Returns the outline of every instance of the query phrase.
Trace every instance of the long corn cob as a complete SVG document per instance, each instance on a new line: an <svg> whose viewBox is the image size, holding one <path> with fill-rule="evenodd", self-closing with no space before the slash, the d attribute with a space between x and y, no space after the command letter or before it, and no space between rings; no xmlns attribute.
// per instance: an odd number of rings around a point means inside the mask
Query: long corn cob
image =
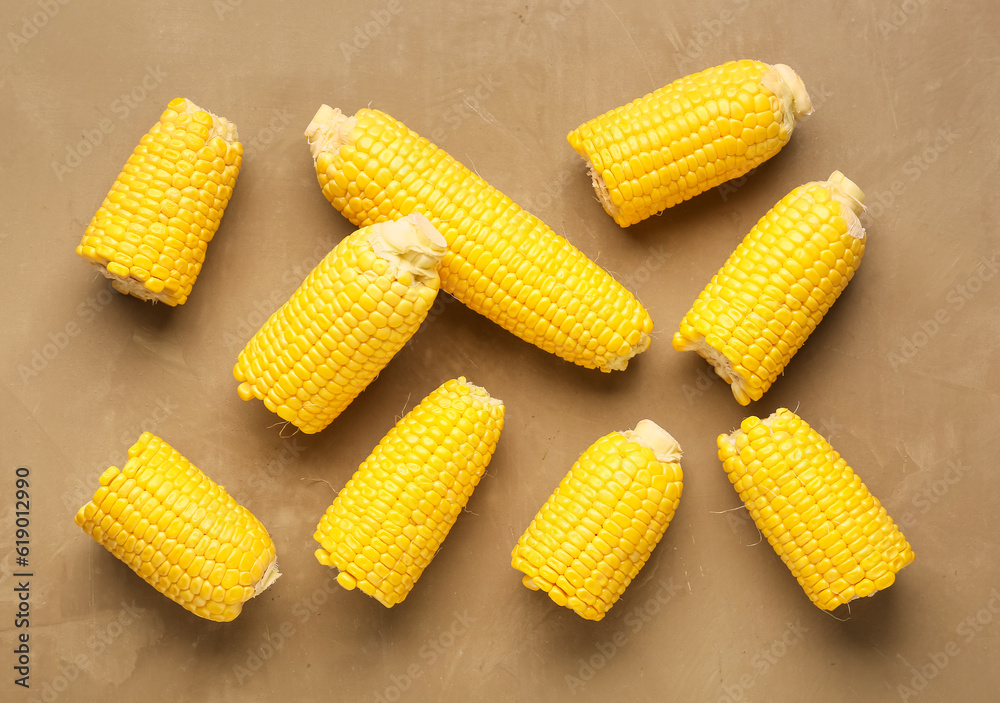
<svg viewBox="0 0 1000 703"><path fill-rule="evenodd" d="M418 214L363 228L342 240L317 266L287 302L273 314L239 354L234 371L240 397L246 401L257 396L265 406L306 433L317 433L334 420L369 384L417 330L431 308L439 288L437 268L446 246L442 237L424 217Z"/></svg>
<svg viewBox="0 0 1000 703"><path fill-rule="evenodd" d="M203 110L191 102L178 97L170 102L157 123L144 135L86 230L76 252L97 267L119 292L175 306L185 303L204 261L208 242L213 238L230 198L243 159L235 125Z"/></svg>
<svg viewBox="0 0 1000 703"><path fill-rule="evenodd" d="M730 479L756 524L814 604L826 611L857 598L868 596L893 584L896 573L912 561L915 553L883 507L833 447L795 413L782 408L764 420L752 416L745 419L738 431L718 437L719 456Z"/></svg>
<svg viewBox="0 0 1000 703"><path fill-rule="evenodd" d="M601 620L642 568L671 521L682 493L681 448L667 432L649 420L642 420L634 430L606 434L583 453L529 525L512 552L512 566L524 573L523 582L529 589L546 591L552 600L590 620Z"/></svg>
<svg viewBox="0 0 1000 703"><path fill-rule="evenodd" d="M698 297L673 338L673 347L680 351L696 351L713 365L717 374L731 384L732 393L742 406L761 398L803 344L855 274L865 249L865 232L857 216L862 212L864 195L856 185L837 171L826 181L808 183L793 190L762 217Z"/></svg>
<svg viewBox="0 0 1000 703"><path fill-rule="evenodd" d="M640 303L624 287L572 245L453 158L388 115L365 108L351 118L323 104L306 130L320 185L333 206L358 227L415 212L425 214L446 238L449 248L441 267L441 289L526 341L574 363L604 371L625 369L628 359L647 348L653 323Z"/></svg>
<svg viewBox="0 0 1000 703"><path fill-rule="evenodd" d="M780 64L772 66L755 60L732 61L680 79L645 96L584 123L567 135L571 145L589 164L595 190L606 211L622 228L634 224L722 183L742 175L774 155L788 142L798 118L812 112L812 104L802 81L790 67Z"/></svg>
<svg viewBox="0 0 1000 703"><path fill-rule="evenodd" d="M112 466L99 477L100 484L91 501L80 509L74 520L81 528L156 589L199 617L222 622L231 621L240 614L244 602L261 593L279 577L274 544L264 526L246 509L163 440L146 431L128 451L128 461L121 470Z"/></svg>
<svg viewBox="0 0 1000 703"><path fill-rule="evenodd" d="M339 569L337 580L347 590L358 588L389 608L405 599L435 554L468 501L494 453L505 420L503 403L460 377L442 384L404 417L385 436L339 494L319 522L314 537L321 547L314 552L319 563Z"/></svg>

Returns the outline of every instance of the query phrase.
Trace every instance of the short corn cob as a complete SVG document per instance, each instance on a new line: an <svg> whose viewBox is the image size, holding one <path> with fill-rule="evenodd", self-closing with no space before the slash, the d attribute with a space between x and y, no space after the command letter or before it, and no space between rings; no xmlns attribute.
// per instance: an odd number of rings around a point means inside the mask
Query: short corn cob
<svg viewBox="0 0 1000 703"><path fill-rule="evenodd" d="M718 436L719 458L754 521L814 604L824 610L832 610L840 605L891 586L897 573L914 559L914 552L885 510L839 454L799 416L783 407L766 419L747 417L735 433Z"/></svg>
<svg viewBox="0 0 1000 703"><path fill-rule="evenodd" d="M468 306L528 342L579 365L604 371L624 369L630 358L648 347L653 321L633 295L571 244L437 147L381 111L363 109L351 118L324 104L306 130L322 191L333 206L358 227L415 212L426 215L445 237L449 247L441 268L441 288Z"/></svg>
<svg viewBox="0 0 1000 703"><path fill-rule="evenodd" d="M857 216L863 211L863 191L837 171L827 181L808 183L792 191L761 218L694 302L673 339L673 347L680 351L696 351L713 365L719 376L728 382L736 399L742 405L760 399L794 356L853 277L865 250L865 232Z"/></svg>
<svg viewBox="0 0 1000 703"><path fill-rule="evenodd" d="M567 136L571 145L589 164L594 187L606 211L623 227L634 224L722 183L742 175L774 155L788 142L798 118L811 112L811 103L803 82L792 69L782 63L772 66L754 60L732 61L680 79L641 98L584 123Z"/></svg>
<svg viewBox="0 0 1000 703"><path fill-rule="evenodd" d="M185 303L202 266L208 243L213 238L231 196L243 157L235 125L180 97L170 102L158 121L141 140L86 230L76 253L94 264L119 292L175 306Z"/></svg>
<svg viewBox="0 0 1000 703"><path fill-rule="evenodd" d="M682 493L681 449L675 440L655 423L643 419L635 430L605 435L583 453L529 525L512 552L512 566L525 573L523 584L532 590L545 590L553 601L590 620L601 620L642 568L669 525Z"/></svg>
<svg viewBox="0 0 1000 703"><path fill-rule="evenodd" d="M345 238L309 275L289 300L268 319L239 355L234 371L241 399L261 398L267 408L306 433L319 432L344 411L416 332L432 306L439 288L437 266L446 246L442 237L424 217L417 215L364 228Z"/></svg>
<svg viewBox="0 0 1000 703"><path fill-rule="evenodd" d="M101 485L90 502L79 510L74 522L161 593L201 618L228 623L240 614L244 602L261 593L280 576L276 564L275 547L266 529L251 513L160 438L147 432L129 449L128 460L121 471L114 466L106 470L99 479Z"/></svg>
<svg viewBox="0 0 1000 703"><path fill-rule="evenodd" d="M404 600L436 553L481 478L495 450L504 422L504 404L461 377L444 383L407 414L385 436L339 494L319 522L314 537L321 547L314 553L321 564L339 569L338 582L349 591L358 588L388 608Z"/></svg>

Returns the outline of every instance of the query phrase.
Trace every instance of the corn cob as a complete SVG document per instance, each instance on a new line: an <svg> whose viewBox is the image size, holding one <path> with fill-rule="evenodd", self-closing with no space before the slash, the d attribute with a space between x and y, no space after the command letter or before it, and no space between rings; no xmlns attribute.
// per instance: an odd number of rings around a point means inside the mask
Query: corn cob
<svg viewBox="0 0 1000 703"><path fill-rule="evenodd" d="M584 123L567 135L571 145L588 162L595 190L605 210L622 228L634 224L722 183L742 175L779 152L791 136L797 119L813 111L804 83L791 68L781 63L773 66L753 60L732 61L680 79L645 96Z"/></svg>
<svg viewBox="0 0 1000 703"><path fill-rule="evenodd" d="M648 347L653 321L633 295L580 251L439 148L382 112L363 108L353 118L323 104L306 131L320 185L329 202L355 225L361 226L415 212L426 215L446 238L449 248L441 267L441 288L522 339L574 363L604 371L625 369L630 358Z"/></svg>
<svg viewBox="0 0 1000 703"><path fill-rule="evenodd" d="M265 591L279 576L274 545L265 527L246 509L163 440L146 431L129 450L125 468L110 467L99 478L100 485L90 502L79 510L74 522L157 590L199 617L228 623L240 614L244 602Z"/></svg>
<svg viewBox="0 0 1000 703"><path fill-rule="evenodd" d="M97 267L118 292L174 306L184 304L202 267L208 243L213 238L231 196L242 160L242 149L234 123L204 111L191 102L180 98L171 101L158 121L140 141L87 228L76 252Z"/></svg>
<svg viewBox="0 0 1000 703"><path fill-rule="evenodd" d="M366 227L345 238L307 277L302 285L282 307L273 314L239 354L234 370L241 399L258 397L268 409L307 433L319 432L343 412L415 333L431 308L439 288L438 264L446 246L442 237L425 218L416 213L403 219Z"/></svg>
<svg viewBox="0 0 1000 703"><path fill-rule="evenodd" d="M460 376L441 385L405 416L385 436L339 494L319 522L314 537L321 547L314 552L319 563L339 569L337 580L347 590L358 588L389 608L405 599L439 548L481 478L495 450L504 421L503 403Z"/></svg>
<svg viewBox="0 0 1000 703"><path fill-rule="evenodd" d="M857 186L837 170L828 181L808 183L793 190L761 218L698 297L682 321L672 343L678 351L696 351L713 365L718 375L731 384L732 393L742 406L761 398L803 344L850 281L860 263L865 247L865 232L857 216L862 212L864 195Z"/></svg>
<svg viewBox="0 0 1000 703"><path fill-rule="evenodd" d="M914 559L913 550L882 506L832 446L794 412L781 408L764 420L752 416L745 419L738 431L718 437L719 456L730 480L756 524L814 604L826 611L857 598L867 596L891 586L897 573Z"/></svg>
<svg viewBox="0 0 1000 703"><path fill-rule="evenodd" d="M590 620L601 620L642 568L669 525L682 493L681 449L673 437L650 420L643 420L631 431L610 433L596 441L576 462L526 530L512 552L512 566L524 573L523 584L533 590L545 590L553 601Z"/></svg>

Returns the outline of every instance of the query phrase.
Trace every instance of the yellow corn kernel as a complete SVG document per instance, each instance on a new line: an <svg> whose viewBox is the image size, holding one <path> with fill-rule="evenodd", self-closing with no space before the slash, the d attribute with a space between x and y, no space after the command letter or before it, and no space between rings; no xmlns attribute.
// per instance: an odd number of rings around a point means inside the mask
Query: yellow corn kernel
<svg viewBox="0 0 1000 703"><path fill-rule="evenodd" d="M576 364L605 371L625 369L630 358L648 348L653 324L646 310L632 294L584 254L449 155L383 112L364 108L351 118L324 104L306 130L320 186L330 203L355 225L362 226L416 212L425 215L445 237L449 246L441 267L441 288L473 309L528 342Z"/></svg>
<svg viewBox="0 0 1000 703"><path fill-rule="evenodd" d="M146 431L129 450L125 468L110 467L100 477L93 499L78 511L74 522L156 589L199 617L227 623L237 617L246 601L266 590L280 575L277 569L275 547L268 533L258 519L163 440ZM235 566L227 571L224 554ZM215 589L219 582L228 588Z"/></svg>
<svg viewBox="0 0 1000 703"><path fill-rule="evenodd" d="M882 506L832 446L795 413L781 407L767 419L749 416L733 434L718 436L719 457L728 476L761 531L815 605L829 611L856 598L866 596L890 586L898 572L915 558L913 550ZM782 539L783 534L795 532L794 539Z"/></svg>
<svg viewBox="0 0 1000 703"><path fill-rule="evenodd" d="M339 416L379 373L415 333L433 305L440 283L437 267L445 250L445 241L425 217L415 213L400 220L368 226L345 238L308 276L291 298L268 319L239 355L234 370L241 399L260 398L268 408L306 433L317 433Z"/></svg>
<svg viewBox="0 0 1000 703"><path fill-rule="evenodd" d="M813 111L810 99L802 81L792 69L782 63L772 66L754 60L732 61L680 79L645 96L584 123L567 135L571 145L588 163L597 196L606 210L622 228L634 224L730 179L737 178L778 153L791 136L797 119Z"/></svg>
<svg viewBox="0 0 1000 703"><path fill-rule="evenodd" d="M339 569L338 582L348 590L358 588L388 608L404 600L439 548L481 478L495 450L504 422L504 407L501 401L461 377L445 382L395 424L365 460L319 521L314 537L321 547L314 552L319 563Z"/></svg>
<svg viewBox="0 0 1000 703"><path fill-rule="evenodd" d="M174 306L185 303L202 266L206 245L214 236L230 198L242 161L242 148L235 125L223 118L203 111L188 100L177 98L169 103L159 120L141 140L104 201L90 222L76 251L112 281L113 287L121 293ZM192 171L200 165L198 185L179 174ZM177 248L164 248L169 237L179 244Z"/></svg>
<svg viewBox="0 0 1000 703"><path fill-rule="evenodd" d="M735 399L742 405L761 398L823 318L854 275L865 250L865 232L858 217L863 208L864 193L838 170L826 181L808 183L793 190L762 217L697 298L673 338L673 347L679 351L695 351L713 365L717 374L730 384Z"/></svg>
<svg viewBox="0 0 1000 703"><path fill-rule="evenodd" d="M642 420L634 430L609 433L590 446L576 462L524 532L512 553L512 567L524 572L523 583L528 589L545 591L553 601L590 620L601 620L642 568L672 520L682 492L681 449L672 436L650 420Z"/></svg>

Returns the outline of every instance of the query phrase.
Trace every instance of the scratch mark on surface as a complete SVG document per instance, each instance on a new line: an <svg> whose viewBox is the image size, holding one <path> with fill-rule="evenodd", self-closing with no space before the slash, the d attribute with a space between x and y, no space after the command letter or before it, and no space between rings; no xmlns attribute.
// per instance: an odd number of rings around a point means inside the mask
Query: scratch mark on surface
<svg viewBox="0 0 1000 703"><path fill-rule="evenodd" d="M476 104L467 100L463 100L464 105L477 114L480 118L516 143L523 141L512 131L490 113Z"/></svg>
<svg viewBox="0 0 1000 703"><path fill-rule="evenodd" d="M949 274L954 270L961 259L961 256L956 256L951 264L945 269L939 272L939 276L945 276Z"/></svg>
<svg viewBox="0 0 1000 703"><path fill-rule="evenodd" d="M881 74L888 98L890 110L892 116L894 129L898 132L898 124L894 104L893 94L891 90L885 70L883 68Z"/></svg>
<svg viewBox="0 0 1000 703"><path fill-rule="evenodd" d="M629 41L632 45L641 61L644 68L651 83L655 82L645 56L636 43L628 29L614 10L606 0L602 0L603 4L617 21L622 28Z"/></svg>
<svg viewBox="0 0 1000 703"><path fill-rule="evenodd" d="M54 560L66 549L70 542L64 542L49 558L50 562Z"/></svg>
<svg viewBox="0 0 1000 703"><path fill-rule="evenodd" d="M924 371L913 369L904 369L902 372L925 380L935 381L951 388L967 391L971 393L984 393L988 396L994 398L1000 398L1000 393L991 390L985 387L975 387L966 385L953 380L936 376Z"/></svg>
<svg viewBox="0 0 1000 703"><path fill-rule="evenodd" d="M656 573L661 566L658 560L652 567L651 571L647 574L645 574L642 583L643 584L649 583L654 578Z"/></svg>

